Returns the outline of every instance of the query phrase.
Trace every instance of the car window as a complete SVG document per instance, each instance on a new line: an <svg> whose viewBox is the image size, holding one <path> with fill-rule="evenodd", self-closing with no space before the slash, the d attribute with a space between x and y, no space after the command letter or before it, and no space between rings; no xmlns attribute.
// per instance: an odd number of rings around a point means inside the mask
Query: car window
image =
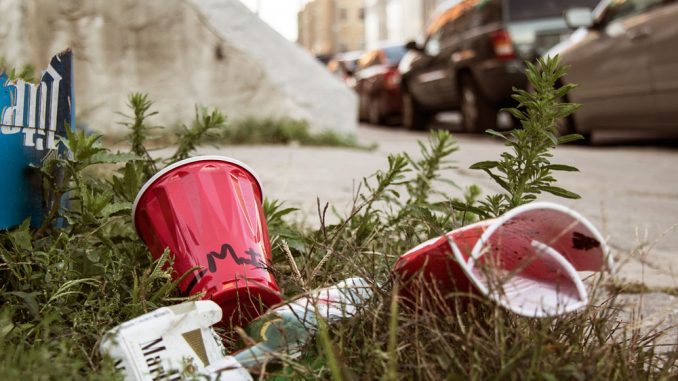
<svg viewBox="0 0 678 381"><path fill-rule="evenodd" d="M533 0L508 0L508 18L512 21L526 21L547 18L558 18L562 17L564 11L570 8L581 7L593 8L598 2L598 0L541 0L537 1Z"/></svg>
<svg viewBox="0 0 678 381"><path fill-rule="evenodd" d="M663 3L663 0L612 0L604 12L601 22L604 25L625 17L645 12Z"/></svg>
<svg viewBox="0 0 678 381"><path fill-rule="evenodd" d="M392 46L384 48L383 50L386 61L390 64L398 64L406 53L407 51L404 46L400 45Z"/></svg>
<svg viewBox="0 0 678 381"><path fill-rule="evenodd" d="M502 9L500 1L496 0L489 1L482 1L478 3L475 7L472 18L470 22L470 28L480 27L489 24L501 21L502 15Z"/></svg>

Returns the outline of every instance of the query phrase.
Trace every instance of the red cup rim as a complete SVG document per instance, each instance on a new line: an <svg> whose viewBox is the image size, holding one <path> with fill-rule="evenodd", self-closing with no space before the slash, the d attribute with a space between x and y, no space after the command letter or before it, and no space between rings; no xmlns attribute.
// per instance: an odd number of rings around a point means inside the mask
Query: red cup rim
<svg viewBox="0 0 678 381"><path fill-rule="evenodd" d="M132 219L137 231L135 215L138 204L143 196L150 186L154 183L161 177L171 171L185 165L203 161L218 161L230 163L240 167L251 174L255 178L263 199L263 190L260 179L256 172L248 165L236 159L224 156L214 155L203 155L182 160L172 164L161 170L152 177L142 186L135 199L132 208Z"/></svg>

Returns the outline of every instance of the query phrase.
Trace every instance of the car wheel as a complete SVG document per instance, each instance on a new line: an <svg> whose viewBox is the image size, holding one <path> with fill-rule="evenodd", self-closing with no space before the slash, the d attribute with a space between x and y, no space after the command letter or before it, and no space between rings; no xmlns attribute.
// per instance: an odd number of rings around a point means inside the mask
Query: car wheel
<svg viewBox="0 0 678 381"><path fill-rule="evenodd" d="M462 125L465 132L482 132L488 129L497 129L497 118L498 108L488 102L480 92L474 80L468 74L461 78L460 94L461 102Z"/></svg>
<svg viewBox="0 0 678 381"><path fill-rule="evenodd" d="M583 145L590 144L591 140L591 133L589 132L585 133L578 131L575 122L573 113L564 118L556 119L556 130L558 137L570 134L579 134L585 138L569 144L578 144ZM569 99L566 96L558 100L561 103L569 103ZM561 87L563 85L559 83L557 87Z"/></svg>
<svg viewBox="0 0 678 381"><path fill-rule="evenodd" d="M576 128L575 130L574 125L571 116L570 116L556 120L556 129L558 136L561 136L576 133Z"/></svg>
<svg viewBox="0 0 678 381"><path fill-rule="evenodd" d="M556 121L556 127L557 133L559 137L565 135L573 134L577 134L582 135L584 139L579 140L569 143L570 144L586 145L591 144L591 132L586 132L586 133L578 131L575 125L573 116L571 115L565 118L561 118Z"/></svg>
<svg viewBox="0 0 678 381"><path fill-rule="evenodd" d="M411 130L425 130L431 118L431 114L422 110L420 106L416 102L411 94L407 91L403 89L402 121L405 128Z"/></svg>
<svg viewBox="0 0 678 381"><path fill-rule="evenodd" d="M382 125L384 117L381 110L381 103L379 97L372 97L369 101L367 106L368 112L368 120L370 124L375 125Z"/></svg>
<svg viewBox="0 0 678 381"><path fill-rule="evenodd" d="M358 113L358 117L360 122L366 122L367 120L367 97L364 95L360 94L359 97Z"/></svg>

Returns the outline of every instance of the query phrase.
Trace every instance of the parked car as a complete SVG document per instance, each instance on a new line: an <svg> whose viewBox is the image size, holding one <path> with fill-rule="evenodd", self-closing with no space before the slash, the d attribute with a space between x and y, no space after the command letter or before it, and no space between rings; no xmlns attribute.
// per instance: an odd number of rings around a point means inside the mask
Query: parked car
<svg viewBox="0 0 678 381"><path fill-rule="evenodd" d="M358 63L363 54L361 51L351 51L353 52L340 53L336 55L328 62L327 67L329 71L352 88L354 84L353 76L357 68Z"/></svg>
<svg viewBox="0 0 678 381"><path fill-rule="evenodd" d="M354 88L359 97L359 115L361 120L366 120L373 124L382 124L386 117L400 115L402 108L402 98L400 86L401 79L398 66L406 51L405 46L401 45L385 45L379 48L367 51L359 61L357 71L354 76L355 84Z"/></svg>
<svg viewBox="0 0 678 381"><path fill-rule="evenodd" d="M588 136L594 129L634 129L641 132L645 131L678 130L678 0L605 0L593 11L586 9L571 9L566 14L566 21L573 27L581 27L567 40L551 49L547 55L560 54L563 63L571 65L564 82L580 84L568 96L567 100L584 105L560 127L562 133L577 132Z"/></svg>
<svg viewBox="0 0 678 381"><path fill-rule="evenodd" d="M533 60L571 33L562 16L567 8L579 6L594 6L598 0L456 0L443 3L427 28L424 43L409 42L406 46L410 52L401 62L403 105L403 125L413 129L423 129L436 112L460 110L462 114L464 131L474 132L496 127L498 108L512 105L512 87L524 88L527 82L524 72L524 60Z"/></svg>

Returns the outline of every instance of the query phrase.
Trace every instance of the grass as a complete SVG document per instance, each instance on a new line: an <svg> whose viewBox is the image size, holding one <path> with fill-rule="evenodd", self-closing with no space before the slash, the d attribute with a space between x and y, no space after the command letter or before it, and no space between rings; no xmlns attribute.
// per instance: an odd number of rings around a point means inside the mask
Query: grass
<svg viewBox="0 0 678 381"><path fill-rule="evenodd" d="M298 120L282 118L282 119L267 118L263 119L251 118L247 118L228 125L224 128L221 136L225 144L297 144L311 146L323 146L344 147L364 149L371 149L372 147L361 146L353 136L345 136L331 131L327 131L315 134L310 132L308 123Z"/></svg>
<svg viewBox="0 0 678 381"><path fill-rule="evenodd" d="M142 137L148 147L157 148L162 148L179 144L186 134L197 133L202 139L201 143L209 143L217 145L295 145L325 147L339 147L364 150L374 150L376 145L360 145L352 134L343 134L328 130L316 133L311 132L310 126L306 121L287 118L258 118L250 117L229 122L219 110L210 110L203 107L196 107L194 120L190 127L183 125L179 125L168 128L152 127ZM135 114L142 111L142 115L129 116L121 114L129 120L120 124L131 129L133 123L146 120L157 113L148 111L152 104L147 97L141 101L142 94L134 94L130 99L129 105ZM104 137L104 145L111 146L127 141L127 136L112 134ZM131 142L134 146L138 148L139 140ZM197 127L201 127L206 130L200 131Z"/></svg>
<svg viewBox="0 0 678 381"><path fill-rule="evenodd" d="M439 175L444 169L454 167L455 140L448 132L433 132L428 142L421 142L421 160L404 153L390 156L387 167L363 181L352 206L335 224L326 224L329 205L318 204L319 229L305 230L287 222L294 211L279 201L266 200L264 205L273 251L273 270L284 294L291 297L305 291L337 282L349 276L362 276L374 285L375 296L357 317L331 326L321 324L317 338L306 346L302 357L293 361L284 355L261 372L262 379L341 380L669 380L678 378L677 352L674 347L661 347L657 343L667 331L641 331L635 321L627 321L617 297L622 290L609 287L612 282L601 276L591 279L594 302L584 310L557 318L533 319L516 316L485 300L466 295L445 295L434 288L415 294L413 305L398 302L398 283L390 271L399 256L419 243L498 211L515 198L499 196L496 203L478 201L481 192L475 187L456 197L439 191L450 184ZM53 207L46 223L39 229L30 229L28 224L0 233L0 335L3 345L0 355L0 379L43 380L108 380L116 378L111 362L99 355L98 344L103 333L120 323L161 306L176 304L186 299L179 296L167 265L172 263L170 254L154 261L132 228L131 203L143 183L160 168L189 154L208 134L220 131L223 119L213 112L199 112L195 122L181 134L175 154L167 160L152 160L146 148L152 114L146 97L137 93L129 99L135 115L127 123L133 145L129 152L113 153L100 146L99 137L73 132L65 139L73 155L49 160L42 168L47 191L68 195L71 201L68 208ZM515 184L530 185L522 195L530 198L550 183L531 184L517 176ZM542 155L539 163L548 167L548 152L557 145L543 145L544 135L536 135ZM57 228L51 223L59 217L69 221L66 227ZM97 168L113 164L116 169L104 176ZM55 170L66 179L56 182ZM228 342L231 351L239 344Z"/></svg>

